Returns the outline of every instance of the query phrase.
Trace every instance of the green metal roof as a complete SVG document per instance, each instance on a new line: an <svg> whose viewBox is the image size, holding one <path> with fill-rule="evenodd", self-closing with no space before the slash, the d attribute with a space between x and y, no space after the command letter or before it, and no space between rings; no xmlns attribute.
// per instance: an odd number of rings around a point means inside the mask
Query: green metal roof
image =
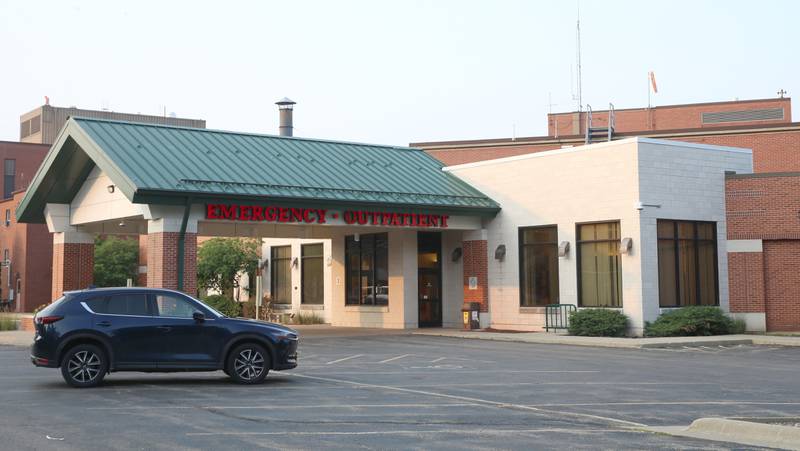
<svg viewBox="0 0 800 451"><path fill-rule="evenodd" d="M493 215L500 207L486 196L455 176L441 170L441 163L420 149L275 136L84 118L71 118L65 125L32 182L17 211L20 222L44 222L43 210L46 203L69 203L95 165L108 175L127 198L136 203L183 204L189 195L194 202L220 198L261 201L267 198L276 203L314 203L330 206L378 206L394 209L423 208L461 214Z"/></svg>

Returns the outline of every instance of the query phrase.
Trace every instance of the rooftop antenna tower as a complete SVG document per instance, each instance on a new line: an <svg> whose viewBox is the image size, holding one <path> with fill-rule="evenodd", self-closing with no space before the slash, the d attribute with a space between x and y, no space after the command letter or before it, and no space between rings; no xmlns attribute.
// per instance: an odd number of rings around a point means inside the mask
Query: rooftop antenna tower
<svg viewBox="0 0 800 451"><path fill-rule="evenodd" d="M577 100L578 104L578 111L582 111L582 76L581 53L581 43L580 20L580 3L578 2L577 14L576 33L576 54L577 76L577 96L572 99Z"/></svg>

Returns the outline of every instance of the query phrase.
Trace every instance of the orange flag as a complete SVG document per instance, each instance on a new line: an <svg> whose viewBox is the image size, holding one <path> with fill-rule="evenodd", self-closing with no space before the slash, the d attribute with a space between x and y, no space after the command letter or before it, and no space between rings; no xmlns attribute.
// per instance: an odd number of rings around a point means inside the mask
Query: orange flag
<svg viewBox="0 0 800 451"><path fill-rule="evenodd" d="M651 83L652 88L654 93L656 93L658 92L656 83L655 76L653 71L649 71L649 76Z"/></svg>

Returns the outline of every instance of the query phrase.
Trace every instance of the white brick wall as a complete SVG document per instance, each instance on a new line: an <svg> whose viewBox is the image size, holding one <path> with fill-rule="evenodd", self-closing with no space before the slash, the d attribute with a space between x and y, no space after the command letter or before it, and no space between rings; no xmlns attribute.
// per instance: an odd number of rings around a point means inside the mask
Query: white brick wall
<svg viewBox="0 0 800 451"><path fill-rule="evenodd" d="M718 227L721 305L727 306L727 267L725 251L724 171L750 172L752 155L747 151L709 146L634 138L624 140L451 167L447 169L497 201L503 209L496 218L487 222L489 258L489 299L492 327L535 330L543 326L543 316L519 308L519 276L518 227L555 224L558 228L558 240L570 242L570 255L559 259L559 285L560 303L577 304L577 275L575 233L576 223L611 220L620 220L622 237L632 237L633 247L630 253L622 256L623 311L632 319L632 333L641 334L644 321L654 319L658 314L657 247L655 236L655 221L658 217L717 221ZM506 259L500 263L492 257L498 244L506 244ZM661 204L661 208L647 207L640 213L634 205L639 201L648 204Z"/></svg>

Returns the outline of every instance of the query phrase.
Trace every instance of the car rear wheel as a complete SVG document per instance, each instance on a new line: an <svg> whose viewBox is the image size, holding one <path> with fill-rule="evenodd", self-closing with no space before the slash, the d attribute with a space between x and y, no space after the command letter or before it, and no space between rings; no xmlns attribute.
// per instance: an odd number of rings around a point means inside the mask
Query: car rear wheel
<svg viewBox="0 0 800 451"><path fill-rule="evenodd" d="M102 382L108 369L108 362L104 352L98 346L89 344L81 344L70 349L63 358L61 368L62 375L67 384L79 388L85 388L97 386Z"/></svg>
<svg viewBox="0 0 800 451"><path fill-rule="evenodd" d="M271 362L269 355L263 346L253 343L247 343L237 346L230 354L226 366L226 373L236 382L242 384L257 384L263 382L269 371Z"/></svg>

